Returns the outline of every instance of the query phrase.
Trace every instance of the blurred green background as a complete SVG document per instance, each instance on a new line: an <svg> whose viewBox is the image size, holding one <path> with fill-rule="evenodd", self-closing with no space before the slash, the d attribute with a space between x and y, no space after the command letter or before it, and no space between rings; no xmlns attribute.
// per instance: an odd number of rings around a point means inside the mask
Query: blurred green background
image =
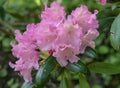
<svg viewBox="0 0 120 88"><path fill-rule="evenodd" d="M16 29L20 29L22 33L23 32L25 31L25 28L28 23L35 23L40 22L39 15L44 8L43 3L41 3L41 1L44 2L44 0L43 1L37 0L0 0L0 88L20 88L24 81L23 79L19 74L9 67L9 61L13 61L12 62L16 61L16 58L12 56L11 51L10 41L14 41L14 30ZM97 16L99 20L100 24L99 30L100 34L96 41L96 48L95 50L98 56L96 57L98 58L91 58L83 57L83 61L91 62L92 61L108 62L113 63L120 64L120 51L116 51L111 47L109 38L110 34L110 28L113 21L115 17L119 14L120 10L120 1L118 0L109 0L109 2L106 6L102 6L99 2L98 4L95 0L56 0L58 1L64 6L67 13L68 14L77 7L81 5L82 4L86 4L89 8L90 11L94 11L92 10L97 9L99 10L99 14ZM93 74L91 76L87 78L92 88L120 88L120 74L116 75L112 75L112 76L104 74L100 75L100 74L91 73ZM54 76L46 86L46 88L57 88L60 79L54 79ZM74 77L73 78L74 88L78 88L77 85L77 80L75 80L80 78L76 76ZM55 0L46 0L46 2L50 5L51 2Z"/></svg>

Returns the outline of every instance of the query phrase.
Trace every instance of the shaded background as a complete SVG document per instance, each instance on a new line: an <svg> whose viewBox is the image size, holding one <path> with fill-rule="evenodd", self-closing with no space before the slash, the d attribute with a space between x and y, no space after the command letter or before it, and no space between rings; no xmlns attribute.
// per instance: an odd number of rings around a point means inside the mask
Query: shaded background
<svg viewBox="0 0 120 88"><path fill-rule="evenodd" d="M40 22L39 15L44 8L43 4L39 1L41 0L0 0L0 88L20 88L24 81L22 77L19 74L9 67L8 63L11 61L13 62L16 61L16 58L12 56L11 51L10 41L14 41L14 30L16 29L20 29L22 33L23 32L25 31L25 28L28 23L35 23ZM118 0L108 0L109 3L105 6L103 6L99 3L98 3L94 0L56 0L59 1L64 6L67 13L68 14L77 7L81 5L82 4L86 4L89 8L90 11L94 11L92 10L97 9L99 10L99 14L97 16L100 23L99 32L100 32L100 36L97 38L96 43L96 48L97 58L91 58L83 57L83 61L89 62L96 61L108 62L113 63L120 64L120 51L117 51L117 52L111 47L109 38L110 34L110 27L114 19L120 12L120 1ZM103 74L102 75L93 73L90 74L92 74L89 78L88 76L88 80L92 88L120 88L120 74L111 76ZM60 84L60 80L59 76L56 80L54 77L50 79L50 80L46 86L46 88L58 88L59 82ZM77 87L78 81L75 79L79 79L78 77L74 76L72 78L74 88L79 88ZM50 3L55 0L46 0L49 5Z"/></svg>

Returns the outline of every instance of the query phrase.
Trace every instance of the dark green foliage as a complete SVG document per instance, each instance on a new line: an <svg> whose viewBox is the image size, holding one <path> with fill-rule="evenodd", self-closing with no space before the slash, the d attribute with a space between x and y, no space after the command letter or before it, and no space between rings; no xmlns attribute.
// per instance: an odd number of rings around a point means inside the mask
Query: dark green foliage
<svg viewBox="0 0 120 88"><path fill-rule="evenodd" d="M48 80L51 73L55 68L57 64L56 59L53 57L51 56L47 58L47 59L43 64L38 71L36 75L36 88L42 87L41 88L45 86L45 85Z"/></svg>
<svg viewBox="0 0 120 88"><path fill-rule="evenodd" d="M111 34L110 37L111 41L111 45L112 45L114 49L119 50L120 48L119 49L120 45L120 15L118 15L115 19L111 27L111 31L110 29Z"/></svg>

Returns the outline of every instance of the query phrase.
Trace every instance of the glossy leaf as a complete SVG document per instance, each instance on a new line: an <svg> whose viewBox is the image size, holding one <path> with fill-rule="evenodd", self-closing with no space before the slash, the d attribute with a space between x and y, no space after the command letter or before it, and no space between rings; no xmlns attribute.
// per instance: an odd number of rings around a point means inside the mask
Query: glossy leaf
<svg viewBox="0 0 120 88"><path fill-rule="evenodd" d="M59 87L60 88L69 88L69 85L66 78L62 79L60 84Z"/></svg>
<svg viewBox="0 0 120 88"><path fill-rule="evenodd" d="M23 88L33 88L33 84L31 83L29 83L25 82L22 87Z"/></svg>
<svg viewBox="0 0 120 88"><path fill-rule="evenodd" d="M90 88L90 86L85 76L86 75L80 74L79 77L79 82L80 88Z"/></svg>
<svg viewBox="0 0 120 88"><path fill-rule="evenodd" d="M87 66L83 63L80 61L76 62L78 63L70 63L65 67L68 69L72 71L77 73L81 72L85 74L89 74L89 70Z"/></svg>
<svg viewBox="0 0 120 88"><path fill-rule="evenodd" d="M104 30L102 29L104 29L112 24L112 23L115 18L116 17L109 17L101 19L99 21L99 30L102 31Z"/></svg>
<svg viewBox="0 0 120 88"><path fill-rule="evenodd" d="M50 57L49 56L40 68L36 76L36 83L37 85L35 86L39 86L36 88L39 88L40 85L40 88L42 88L47 81L47 79L48 79L50 74L54 69L55 68L57 63L55 58L51 56Z"/></svg>
<svg viewBox="0 0 120 88"><path fill-rule="evenodd" d="M111 44L112 45L114 49L119 50L120 42L120 13L115 19L113 22L110 30L111 34L110 36Z"/></svg>
<svg viewBox="0 0 120 88"><path fill-rule="evenodd" d="M106 74L112 75L115 74L119 74L120 72L120 65L113 64L109 63L101 62L96 62L94 63L93 63L88 66L90 70L96 73L100 73L103 74L101 73Z"/></svg>
<svg viewBox="0 0 120 88"><path fill-rule="evenodd" d="M91 48L87 48L85 51L85 55L91 58L96 58L97 56L96 52L94 52L96 51Z"/></svg>

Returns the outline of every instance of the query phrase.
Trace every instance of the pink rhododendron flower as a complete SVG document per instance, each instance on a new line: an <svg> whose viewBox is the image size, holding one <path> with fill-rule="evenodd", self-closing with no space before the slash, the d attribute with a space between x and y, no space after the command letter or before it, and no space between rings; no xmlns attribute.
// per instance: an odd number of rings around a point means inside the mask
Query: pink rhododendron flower
<svg viewBox="0 0 120 88"><path fill-rule="evenodd" d="M78 54L73 46L69 45L58 45L60 46L56 47L56 52L54 53L53 54L54 57L55 55L56 59L61 66L66 66L68 63L68 61L72 63L75 62L76 62L80 59L75 55Z"/></svg>
<svg viewBox="0 0 120 88"><path fill-rule="evenodd" d="M72 12L70 16L68 18L72 20L73 22L73 24L78 24L81 28L82 26L82 30L84 34L86 32L90 29L94 29L98 28L98 21L96 19L96 14L99 12L96 10L95 9L94 14L92 14L89 10L88 12L88 8L84 5L80 6L82 7L79 7L73 11Z"/></svg>
<svg viewBox="0 0 120 88"><path fill-rule="evenodd" d="M93 40L96 39L97 35L98 37L98 33L96 29L98 28L98 22L96 18L96 15L98 12L96 9L93 14L89 11L88 12L88 8L86 6L82 5L83 6L79 7L70 14L72 15L69 15L68 19L72 21L73 24L77 25L81 28L82 32L80 38L82 42L81 41L81 45L79 45L79 51L80 53L84 53L86 47L89 46L93 48L94 48L95 44L94 44Z"/></svg>
<svg viewBox="0 0 120 88"><path fill-rule="evenodd" d="M18 60L17 60L15 64L10 63L10 66L13 68L15 68L15 71L20 71L20 74L24 77L25 81L28 81L26 82L31 81L32 81L31 74L31 72L33 68L38 69L39 67L38 61L39 57L39 54L36 50L35 52L35 47L36 46L25 43L23 44L24 43L20 43L16 45L14 44L12 44L13 49L12 50L13 55L17 57L18 58L20 59Z"/></svg>
<svg viewBox="0 0 120 88"><path fill-rule="evenodd" d="M57 46L63 44L71 45L76 47L77 50L80 45L81 43L80 35L81 37L82 33L80 26L79 28L78 25L73 25L72 22L66 21L62 26L57 29L58 31L58 33L57 38L55 42L55 46Z"/></svg>
<svg viewBox="0 0 120 88"><path fill-rule="evenodd" d="M76 25L73 25L71 22L67 21L66 21L63 26L59 27L58 30L59 30L57 38L55 42L54 47L55 53L54 51L53 56L55 56L58 62L61 66L66 66L68 62L68 61L72 63L75 62L77 62L79 60L77 56L75 55L79 54L79 49L81 42L80 35L81 37L81 28Z"/></svg>
<svg viewBox="0 0 120 88"><path fill-rule="evenodd" d="M52 26L43 22L42 21L38 29L35 34L36 40L37 38L37 44L36 42L37 46L40 46L38 47L42 48L42 50L51 50L53 46L53 43L57 37L57 31L55 26L54 28L52 24Z"/></svg>
<svg viewBox="0 0 120 88"><path fill-rule="evenodd" d="M31 44L35 42L36 42L36 40L35 35L34 37L37 27L38 24L34 25L36 24L28 24L26 30L22 35L19 30L15 30L15 38L19 44L20 42L25 43L31 43Z"/></svg>
<svg viewBox="0 0 120 88"><path fill-rule="evenodd" d="M49 9L46 5L46 7L45 10L42 12L41 17L42 21L44 21L51 25L57 26L62 22L65 20L65 16L66 14L64 9L65 8L61 6L60 3L56 2L53 2L50 7Z"/></svg>
<svg viewBox="0 0 120 88"><path fill-rule="evenodd" d="M42 12L41 17L41 22L40 22L36 24L28 24L26 28L26 30L22 35L19 30L16 30L15 33L15 38L18 43L19 44L12 44L12 52L15 57L19 58L14 64L10 62L10 66L13 68L15 68L15 71L19 71L22 76L24 77L25 81L29 82L32 81L31 73L33 68L36 69L40 68L39 67L38 61L39 59L39 55L40 51L35 50L38 49L39 49L43 51L49 51L52 56L56 57L56 59L61 66L65 66L69 63L73 63L78 61L80 59L76 56L79 54L83 54L87 46L94 48L95 46L94 40L96 39L99 34L97 30L98 26L98 22L96 18L96 14L99 12L96 10L95 9L94 13L91 13L85 5L83 5L74 10L66 19L66 14L63 7L57 2L53 2L50 7L48 7L46 6L44 11Z"/></svg>
<svg viewBox="0 0 120 88"><path fill-rule="evenodd" d="M101 4L106 5L107 1L108 0L98 0L96 1L103 3Z"/></svg>
<svg viewBox="0 0 120 88"><path fill-rule="evenodd" d="M97 30L93 30L92 29L88 30L87 34L86 34L81 38L82 42L81 46L80 47L80 53L84 53L86 47L88 46L94 48L95 46L95 44L93 40L95 40L99 34Z"/></svg>

